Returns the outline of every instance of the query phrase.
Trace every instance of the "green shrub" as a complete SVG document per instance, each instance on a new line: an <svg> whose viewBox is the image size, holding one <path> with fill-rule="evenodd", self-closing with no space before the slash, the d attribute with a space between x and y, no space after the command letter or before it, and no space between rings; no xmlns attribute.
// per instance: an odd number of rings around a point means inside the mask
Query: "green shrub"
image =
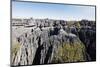
<svg viewBox="0 0 100 67"><path fill-rule="evenodd" d="M14 55L17 53L20 48L21 45L17 42L15 42L12 46L11 50L11 54Z"/></svg>
<svg viewBox="0 0 100 67"><path fill-rule="evenodd" d="M58 49L58 53L56 53L54 59L53 58L53 63L64 62L71 62L84 61L86 60L85 55L85 45L84 47L83 43L79 42L76 42L72 44L68 43L63 43L62 46L61 45Z"/></svg>

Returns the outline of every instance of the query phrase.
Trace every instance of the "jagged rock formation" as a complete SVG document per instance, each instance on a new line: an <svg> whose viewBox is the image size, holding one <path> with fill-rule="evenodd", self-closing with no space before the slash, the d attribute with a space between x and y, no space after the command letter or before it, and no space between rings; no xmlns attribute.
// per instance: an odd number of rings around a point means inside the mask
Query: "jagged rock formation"
<svg viewBox="0 0 100 67"><path fill-rule="evenodd" d="M87 52L90 56L92 61L95 60L96 60L96 44L95 46L96 42L96 32L95 34L96 31L90 28L90 29L85 28L81 28L79 32L79 37L81 41L85 44L87 51Z"/></svg>
<svg viewBox="0 0 100 67"><path fill-rule="evenodd" d="M50 32L51 32L49 28L47 29L43 28L45 29L42 29L42 31L38 28L32 32L30 33L32 34L26 33L18 38L20 38L20 44L21 46L17 53L15 57L15 61L13 61L13 64L20 65L25 65L38 64L53 63L63 62L67 62L67 60L63 60L62 58L64 57L58 55L59 54L59 49L63 49L62 45L63 46L68 45L71 47L69 48L76 46L80 46L75 48L79 49L80 50L75 50L77 49L70 51L72 50L68 51L70 50L67 51L66 49L66 53L69 52L78 52L77 53L77 54L81 53L82 57L81 59L79 56L79 59L73 59L74 62L74 60L77 61L84 61L86 60L85 53L85 49L83 44L82 44L77 36L73 34L65 32L63 29L57 30L55 29L51 31L55 31L54 32L56 31L56 33L55 33L51 35ZM72 59L68 58L71 63L70 59L71 60ZM61 59L63 61L60 61ZM67 44L62 44L65 43ZM76 51L81 51L79 52ZM56 55L54 54L58 54ZM60 56L60 60L59 59ZM58 31L58 34L57 32Z"/></svg>
<svg viewBox="0 0 100 67"><path fill-rule="evenodd" d="M12 65L34 65L41 64L56 63L71 62L86 61L95 60L96 56L95 56L96 54L95 53L96 49L95 44L96 40L95 42L96 33L95 29L91 29L94 28L90 26L89 28L85 26L81 25L81 23L80 22L81 28L79 27L72 27L74 26L69 27L65 24L67 23L63 21L56 22L55 20L53 24L48 24L52 26L48 26L47 22L45 26L44 26L40 24L40 25L35 28L28 29L28 31L17 37L17 46L18 47L14 46L16 48L11 48L15 50L12 50ZM49 22L51 21L46 21ZM92 51L93 53L90 52Z"/></svg>

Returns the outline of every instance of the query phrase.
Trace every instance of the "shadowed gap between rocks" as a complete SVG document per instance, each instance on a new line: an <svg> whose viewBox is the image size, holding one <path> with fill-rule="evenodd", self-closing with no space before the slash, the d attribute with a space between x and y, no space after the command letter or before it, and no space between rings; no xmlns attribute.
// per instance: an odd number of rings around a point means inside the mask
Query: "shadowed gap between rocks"
<svg viewBox="0 0 100 67"><path fill-rule="evenodd" d="M36 52L35 57L32 64L36 64L34 65L40 64L41 54L41 50L43 49L43 45L39 44L41 43L41 38L39 37L38 43L38 47Z"/></svg>
<svg viewBox="0 0 100 67"><path fill-rule="evenodd" d="M47 64L49 59L50 58L52 54L53 46L51 45L48 50L46 56L45 61L44 59L44 64Z"/></svg>

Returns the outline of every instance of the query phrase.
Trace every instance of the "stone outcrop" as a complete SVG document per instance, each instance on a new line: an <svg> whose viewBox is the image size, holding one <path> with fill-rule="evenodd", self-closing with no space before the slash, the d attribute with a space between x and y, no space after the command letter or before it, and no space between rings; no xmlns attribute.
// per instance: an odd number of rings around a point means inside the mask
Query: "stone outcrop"
<svg viewBox="0 0 100 67"><path fill-rule="evenodd" d="M56 30L55 28L52 30L49 29L51 28L45 29L47 28L42 29L42 31L38 28L36 29L32 32L25 33L25 34L19 37L20 39L20 44L21 46L16 55L15 61L13 61L13 64L16 65L25 65L40 64L52 63L63 62L67 62L67 60L62 60L62 57L57 54L59 54L58 50L59 52L59 49L63 49L62 46L69 45L71 47L75 45L80 46L82 46L82 48L78 48L80 52L81 53L83 53L80 55L84 56L84 58L82 57L83 60L80 59L75 61L81 61L85 60L84 61L86 60L84 46L79 39L75 34L65 32L63 29ZM62 61L59 60L59 56L60 57ZM55 34L50 34L50 32L54 33ZM73 52L77 49L71 51L73 51ZM67 59L71 60L70 58ZM78 51L77 55L79 53ZM62 44L65 43L67 44ZM66 51L67 53L67 50ZM69 53L69 50L68 51Z"/></svg>
<svg viewBox="0 0 100 67"><path fill-rule="evenodd" d="M87 52L91 58L92 61L96 60L96 31L90 28L81 28L79 32L79 37L82 42L83 42L87 50Z"/></svg>
<svg viewBox="0 0 100 67"><path fill-rule="evenodd" d="M94 25L88 26L83 26L80 22L81 28L73 27L75 26L68 27L64 21L54 21L54 23L48 25L48 23L44 24L44 26L40 24L39 26L36 26L36 28L32 28L28 30L28 31L21 35L16 38L19 45L15 48L13 48L17 50L13 50L12 55L12 65L16 66L17 65L36 65L41 64L56 63L73 62L89 61L92 60L92 61L96 59L95 52L96 54L96 41L95 36L96 38L96 33L95 29L92 29ZM47 20L45 20L48 22L51 22ZM63 24L60 24L61 23Z"/></svg>

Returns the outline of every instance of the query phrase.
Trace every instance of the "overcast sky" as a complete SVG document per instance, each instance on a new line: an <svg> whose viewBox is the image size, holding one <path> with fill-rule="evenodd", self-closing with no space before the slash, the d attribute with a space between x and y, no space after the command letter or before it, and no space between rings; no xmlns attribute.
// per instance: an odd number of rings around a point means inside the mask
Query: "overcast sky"
<svg viewBox="0 0 100 67"><path fill-rule="evenodd" d="M42 19L47 18L54 19L69 20L79 20L84 19L91 20L95 20L95 7L93 6L83 6L75 5L71 5L65 4L67 5L63 4L52 4L48 3L50 4L46 3L40 3L26 2L21 2L13 1L12 4L12 18L31 18L29 17L37 18L41 18Z"/></svg>

